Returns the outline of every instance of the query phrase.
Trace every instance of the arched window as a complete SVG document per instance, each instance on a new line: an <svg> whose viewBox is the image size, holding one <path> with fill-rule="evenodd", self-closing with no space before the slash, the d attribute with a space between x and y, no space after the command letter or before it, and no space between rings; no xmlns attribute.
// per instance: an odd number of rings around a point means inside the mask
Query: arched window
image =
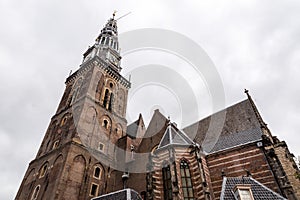
<svg viewBox="0 0 300 200"><path fill-rule="evenodd" d="M158 145L155 145L151 150L151 155L155 155L154 154L158 147Z"/></svg>
<svg viewBox="0 0 300 200"><path fill-rule="evenodd" d="M40 178L44 177L47 171L48 166L47 162L46 164L44 164L40 171L40 173L39 178Z"/></svg>
<svg viewBox="0 0 300 200"><path fill-rule="evenodd" d="M56 140L53 145L52 150L56 149L57 148L59 144L59 140Z"/></svg>
<svg viewBox="0 0 300 200"><path fill-rule="evenodd" d="M36 200L38 196L40 189L40 185L39 185L37 186L36 186L34 190L32 195L31 200Z"/></svg>
<svg viewBox="0 0 300 200"><path fill-rule="evenodd" d="M73 104L74 101L76 100L79 93L79 87L78 87L73 91L71 101L70 103Z"/></svg>
<svg viewBox="0 0 300 200"><path fill-rule="evenodd" d="M98 179L100 179L101 173L101 168L97 166L97 167L94 168L94 177Z"/></svg>
<svg viewBox="0 0 300 200"><path fill-rule="evenodd" d="M102 37L101 40L101 44L104 44L105 38L106 37Z"/></svg>
<svg viewBox="0 0 300 200"><path fill-rule="evenodd" d="M163 182L164 196L164 200L170 200L174 199L172 197L172 187L171 174L170 167L168 164L167 166L162 168Z"/></svg>
<svg viewBox="0 0 300 200"><path fill-rule="evenodd" d="M74 102L77 98L79 96L79 92L82 84L82 78L81 78L79 79L78 79L73 88L73 92L72 92L70 104L74 103Z"/></svg>
<svg viewBox="0 0 300 200"><path fill-rule="evenodd" d="M103 127L106 129L108 129L108 120L104 119L103 122Z"/></svg>
<svg viewBox="0 0 300 200"><path fill-rule="evenodd" d="M69 116L64 116L62 120L61 121L60 126L62 126L66 124L68 117Z"/></svg>
<svg viewBox="0 0 300 200"><path fill-rule="evenodd" d="M188 163L184 160L180 162L180 171L182 186L184 200L194 200L194 196L192 183L190 171Z"/></svg>

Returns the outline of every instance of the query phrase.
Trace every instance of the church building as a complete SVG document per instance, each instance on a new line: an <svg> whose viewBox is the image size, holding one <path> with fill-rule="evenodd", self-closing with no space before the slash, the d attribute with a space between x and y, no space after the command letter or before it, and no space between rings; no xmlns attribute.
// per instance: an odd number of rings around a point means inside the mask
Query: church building
<svg viewBox="0 0 300 200"><path fill-rule="evenodd" d="M65 82L66 87L58 107L50 122L36 157L30 162L15 199L20 200L75 200L106 199L183 200L227 200L288 199L293 200L300 199L300 172L286 143L273 135L262 118L249 92L245 89L245 99L231 106L209 116L181 129L167 117L162 114L159 110L155 110L149 124L145 124L141 114L132 124L127 124L126 115L128 92L132 84L121 75L121 63L120 48L118 40L117 21L113 16L105 25L96 39L94 44L83 54L83 61L78 70L69 76Z"/></svg>

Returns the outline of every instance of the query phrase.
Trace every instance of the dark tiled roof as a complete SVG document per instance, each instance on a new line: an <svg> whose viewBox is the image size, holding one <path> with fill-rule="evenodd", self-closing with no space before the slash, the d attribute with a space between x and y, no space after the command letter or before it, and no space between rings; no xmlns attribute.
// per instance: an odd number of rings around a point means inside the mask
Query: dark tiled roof
<svg viewBox="0 0 300 200"><path fill-rule="evenodd" d="M151 152L152 148L159 144L165 132L166 128L168 124L168 119L157 110L153 113L152 119L151 119L145 134L138 148L137 152L140 153L146 153Z"/></svg>
<svg viewBox="0 0 300 200"><path fill-rule="evenodd" d="M139 114L139 118L134 122L127 126L127 128L126 132L128 136L132 138L136 138L138 134L139 128L140 127L144 127L144 123L143 118L141 114Z"/></svg>
<svg viewBox="0 0 300 200"><path fill-rule="evenodd" d="M259 140L262 134L261 127L250 101L247 99L245 100L207 117L183 129L186 134L197 143L200 144L205 152L210 153L221 150L233 147L239 145Z"/></svg>
<svg viewBox="0 0 300 200"><path fill-rule="evenodd" d="M138 122L140 121L138 120L136 121L131 124L127 126L127 133L130 137L134 137L135 138L137 134L138 126Z"/></svg>
<svg viewBox="0 0 300 200"><path fill-rule="evenodd" d="M97 197L96 197L91 200L142 200L142 199L139 194L135 191L131 189L123 189L125 190L121 190L107 194Z"/></svg>
<svg viewBox="0 0 300 200"><path fill-rule="evenodd" d="M233 194L233 190L236 185L239 184L239 185L244 184L250 185L253 196L255 200L285 200L285 198L274 192L270 189L265 186L254 179L250 177L224 177L223 179L222 190L220 199L223 200L235 200L235 198Z"/></svg>

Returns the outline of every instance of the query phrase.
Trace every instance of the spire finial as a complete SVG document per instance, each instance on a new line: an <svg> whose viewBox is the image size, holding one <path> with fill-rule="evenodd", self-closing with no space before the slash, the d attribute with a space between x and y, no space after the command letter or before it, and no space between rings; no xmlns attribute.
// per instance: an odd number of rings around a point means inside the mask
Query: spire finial
<svg viewBox="0 0 300 200"><path fill-rule="evenodd" d="M168 121L167 119L168 125L171 125L171 120L169 115L168 117Z"/></svg>
<svg viewBox="0 0 300 200"><path fill-rule="evenodd" d="M114 10L113 15L113 20L115 16L117 12L118 11Z"/></svg>
<svg viewBox="0 0 300 200"><path fill-rule="evenodd" d="M244 93L247 95L248 99L251 99L252 101L250 94L249 95L249 90L248 89L244 89Z"/></svg>

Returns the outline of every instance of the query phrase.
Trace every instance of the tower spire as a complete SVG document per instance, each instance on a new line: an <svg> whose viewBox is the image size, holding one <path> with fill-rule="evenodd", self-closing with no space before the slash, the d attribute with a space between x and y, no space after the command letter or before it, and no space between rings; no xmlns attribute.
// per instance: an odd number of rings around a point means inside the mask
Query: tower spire
<svg viewBox="0 0 300 200"><path fill-rule="evenodd" d="M101 30L100 33L95 40L95 44L87 49L87 50L83 55L83 63L84 63L96 56L97 56L107 63L110 67L114 69L115 71L120 72L121 69L120 64L120 59L121 59L119 47L118 37L117 24L117 20L115 19L116 11L114 11L113 14L112 18L109 19L105 25Z"/></svg>
<svg viewBox="0 0 300 200"><path fill-rule="evenodd" d="M244 91L248 98L252 107L257 118L261 127L263 128L267 128L267 125L263 120L253 100L250 94L249 95L249 90L245 89Z"/></svg>

